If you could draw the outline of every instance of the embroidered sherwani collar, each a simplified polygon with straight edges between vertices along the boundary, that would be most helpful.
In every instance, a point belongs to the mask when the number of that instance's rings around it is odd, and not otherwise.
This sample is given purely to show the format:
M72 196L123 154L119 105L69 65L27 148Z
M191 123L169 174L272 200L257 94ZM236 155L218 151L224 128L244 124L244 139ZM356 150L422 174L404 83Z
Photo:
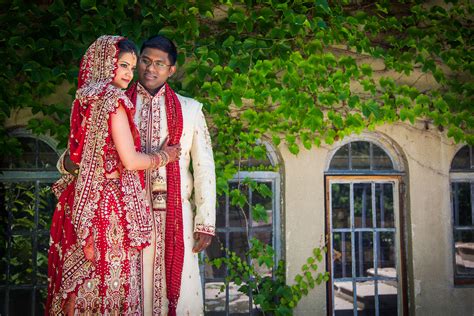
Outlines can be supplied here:
M138 94L142 96L143 100L142 102L151 102L155 100L156 99L158 99L164 95L166 91L166 85L163 85L158 92L154 95L150 94L138 81L137 86L137 90Z

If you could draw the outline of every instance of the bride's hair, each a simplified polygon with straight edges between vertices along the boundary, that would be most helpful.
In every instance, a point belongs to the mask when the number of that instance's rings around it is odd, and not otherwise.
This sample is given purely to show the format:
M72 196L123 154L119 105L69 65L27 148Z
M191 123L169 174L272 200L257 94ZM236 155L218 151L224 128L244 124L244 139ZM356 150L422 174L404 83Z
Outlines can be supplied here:
M131 53L135 55L136 56L138 56L138 52L135 44L130 40L126 38L120 41L119 41L117 45L119 50L119 58L122 54L127 53Z

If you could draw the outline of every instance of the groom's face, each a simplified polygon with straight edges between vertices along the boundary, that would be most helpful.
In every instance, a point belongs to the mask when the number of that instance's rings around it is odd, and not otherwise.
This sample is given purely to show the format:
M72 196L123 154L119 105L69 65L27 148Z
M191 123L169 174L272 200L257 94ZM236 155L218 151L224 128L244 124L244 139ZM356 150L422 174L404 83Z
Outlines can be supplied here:
M172 65L169 59L168 53L155 48L145 48L140 56L138 64L138 78L141 85L151 93L156 93L156 92L176 70L176 66Z

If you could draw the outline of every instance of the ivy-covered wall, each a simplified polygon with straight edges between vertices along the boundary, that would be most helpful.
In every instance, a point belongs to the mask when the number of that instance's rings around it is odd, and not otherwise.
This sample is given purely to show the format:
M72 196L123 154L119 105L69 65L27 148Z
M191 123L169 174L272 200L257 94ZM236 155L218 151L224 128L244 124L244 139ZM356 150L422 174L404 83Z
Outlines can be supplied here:
M171 84L179 93L193 97L203 102L214 145L219 193L228 192L232 203L242 206L247 202L237 189L229 192L228 181L238 170L241 164L235 163L249 157L264 158L265 148L256 141L265 137L289 154L305 158L306 150L323 145L331 145L349 135L393 123L422 124L457 142L474 143L473 64L473 20L474 4L469 0L452 1L388 0L377 1L321 0L275 1L253 0L145 1L43 0L32 3L27 1L1 1L0 9L0 154L18 152L18 142L8 134L9 123L24 124L35 133L50 135L59 141L60 147L66 147L70 109L80 58L92 41L102 34L117 34L127 36L138 44L150 36L160 33L172 38L179 48L178 71ZM254 218L265 218L264 207L254 207Z
M226 179L236 172L235 161L250 155L261 158L265 151L254 142L266 134L277 145L284 142L292 153L297 154L302 146L307 149L325 142L329 144L350 134L380 124L421 119L447 133L457 141L474 142L473 127L473 59L472 14L474 9L471 1L449 1L436 5L426 1L244 1L223 0L183 1L104 1L84 0L77 2L57 0L31 3L23 1L2 1L0 19L1 28L0 119L2 123L16 111L26 108L43 116L29 118L28 127L36 133L50 133L64 147L68 132L69 103L50 97L65 81L74 84L80 58L89 44L101 34L122 34L140 43L149 36L159 33L169 36L180 47L178 65L181 71L171 84L181 93L192 96L204 103L213 136L220 191L227 189ZM435 89L418 89L414 83L399 81L413 72L415 68L438 82ZM378 58L385 69L392 72L389 76L377 77L371 64L356 61L353 52ZM3 124L0 128L0 151L13 151L16 147L15 139L10 138ZM354 82L362 88L354 90Z

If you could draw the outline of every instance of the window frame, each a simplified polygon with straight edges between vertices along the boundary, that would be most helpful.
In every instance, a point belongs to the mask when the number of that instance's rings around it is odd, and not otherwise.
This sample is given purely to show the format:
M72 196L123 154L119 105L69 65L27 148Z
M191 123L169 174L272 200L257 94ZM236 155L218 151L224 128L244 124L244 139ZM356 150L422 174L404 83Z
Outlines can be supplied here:
M34 184L35 188L34 194L35 198L34 229L28 231L24 230L14 232L11 227L13 219L12 213L9 211L6 215L7 229L2 234L6 239L5 283L0 285L0 290L4 292L2 311L1 313L10 314L10 292L17 290L25 290L30 291L31 298L31 315L36 315L38 304L42 304L36 297L38 290L43 290L47 288L47 284L38 283L37 277L38 269L37 259L38 255L39 240L41 237L49 239L49 228L39 228L39 205L38 200L41 185L47 184L51 184L60 177L59 171L45 171L39 168L36 170L28 170L18 169L0 170L0 182L6 184L14 184L29 183ZM31 256L32 262L32 280L31 284L11 284L10 278L12 251L12 240L14 236L19 236L31 238L32 246L32 252ZM53 139L45 136L37 136L23 129L16 129L9 134L12 136L22 138L31 138L44 143L50 147L59 157L61 153L57 150L56 143ZM38 153L35 153L35 159L37 160Z
M334 315L334 293L333 289L334 277L333 273L332 238L331 189L330 188L332 183L374 183L394 182L394 198L399 200L394 202L398 207L398 216L395 217L396 241L397 273L399 285L398 286L398 301L399 313L402 315L408 315L408 300L407 271L405 251L405 241L404 237L405 233L404 212L404 205L403 194L404 192L403 175L383 175L325 175L326 207L325 217L326 239L328 250L326 257L327 259L327 269L330 275L330 280L327 284L327 293L326 297L327 311L328 316Z
M466 276L458 275L456 272L456 260L455 235L458 230L469 230L474 231L474 146L465 145L460 147L459 147L451 161L449 182L450 194L450 207L452 227L452 232L451 236L452 240L451 245L453 275L453 284L456 286L468 286L472 287L474 284L474 274ZM456 225L455 220L455 206L456 200L455 193L453 190L453 183L470 183L471 199L472 225ZM453 168L452 164L458 153L467 146L469 147L470 169L461 169Z
M275 252L274 262L276 265L282 257L282 250L281 219L282 215L281 210L281 177L279 171L239 171L228 183L238 183L243 181L246 177L258 182L272 183L272 206L273 210L272 223L272 241ZM252 238L255 231L265 231L262 229L256 229L251 226L251 218L249 218L247 228L243 227L238 229L228 226L228 217L225 221L227 227L216 227L216 235L219 233L225 233L227 246L230 232L248 232L247 237L249 241ZM201 277L203 296L203 300L204 308L206 308L206 289L205 287L207 282L224 282L224 278L206 278L204 271L204 264L201 264ZM225 308L222 315L230 315L229 306L229 286L226 286L225 293ZM249 302L249 315L257 315L254 308L252 294L248 292ZM224 197L226 202L225 209L226 218L229 216L229 207L230 203L228 194ZM201 259L207 258L207 255L203 252L201 255ZM214 312L206 312L206 309L203 314L207 315ZM249 262L248 256L246 261ZM251 214L251 209L248 213Z
M337 148L330 160L329 167L326 173L335 174L339 173L352 174L368 174L366 173L383 174L392 173L395 163L391 155L381 146L371 141L363 140L354 140ZM353 150L352 148L353 144L358 142L361 143L369 143L369 156L368 158L369 164L368 168L362 169L353 167ZM392 167L391 169L378 169L374 168L374 146L375 146L382 150L387 156L390 160ZM347 154L348 163L348 169L331 168L331 164L334 159L340 150L347 146L348 150L348 156Z
M386 135L370 132L362 132L358 135L353 135L345 137L343 141L334 146L328 153L325 166L325 175L369 175L367 174L377 175L381 174L386 175L405 175L405 161L403 158L403 152L395 145L393 141L385 136ZM346 169L331 169L331 163L337 152L346 145L353 142L367 142L379 147L388 155L391 160L393 166L393 170L382 170L360 169L344 170Z
M400 271L398 275L399 281L400 296L399 313L402 315L408 315L409 311L408 300L408 283L406 233L406 225L405 204L407 191L406 186L405 162L403 152L392 140L382 134L370 132L363 132L358 135L353 135L347 137L332 148L329 152L327 156L324 178L325 192L325 223L326 241L329 249L332 249L331 222L330 180L337 179L368 181L372 181L394 179L398 182L398 196L393 196L398 199L398 217L396 220L400 227L396 227L398 235L397 241L399 246L396 254L400 267ZM337 152L343 147L354 142L366 142L371 143L370 155L373 151L373 146L379 146L388 156L392 163L393 169L383 170L376 170L372 169L372 163L370 169L331 169L331 163ZM330 250L326 255L326 266L330 275L330 280L327 284L326 299L327 315L333 315L333 295L332 254ZM372 162L372 157L369 157L369 161Z

